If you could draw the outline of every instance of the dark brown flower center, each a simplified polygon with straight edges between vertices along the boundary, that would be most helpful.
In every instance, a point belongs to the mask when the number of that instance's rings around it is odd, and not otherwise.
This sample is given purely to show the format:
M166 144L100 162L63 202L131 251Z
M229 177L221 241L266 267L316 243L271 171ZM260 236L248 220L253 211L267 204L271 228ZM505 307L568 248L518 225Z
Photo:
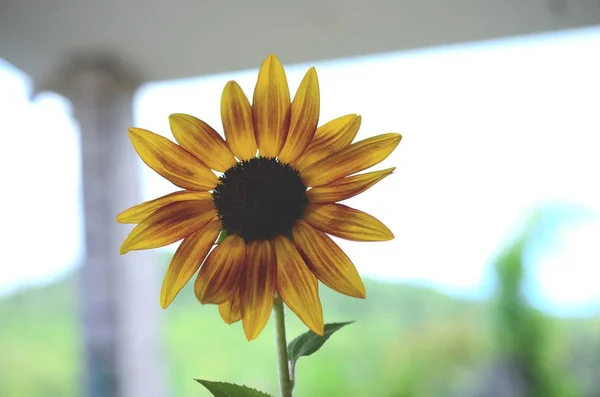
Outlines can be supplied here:
M303 216L304 210L308 202L306 195L306 187L302 181L299 172L291 166L280 162L274 158L254 158L240 162L226 171L220 178L220 182L212 193L214 202L219 216L228 234L237 234L247 242L258 240L270 239L278 235L290 235L294 223Z

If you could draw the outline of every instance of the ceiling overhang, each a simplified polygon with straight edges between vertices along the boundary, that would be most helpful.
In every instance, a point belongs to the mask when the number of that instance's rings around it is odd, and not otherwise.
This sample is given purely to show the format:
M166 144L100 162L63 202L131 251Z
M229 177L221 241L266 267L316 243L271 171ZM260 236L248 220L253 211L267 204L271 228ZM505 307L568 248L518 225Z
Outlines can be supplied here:
M116 60L137 76L139 82L173 79L256 67L268 53L276 53L286 64L354 56L580 27L600 24L600 0L371 0L308 0L304 1L268 0L233 0L229 1L185 0L158 1L138 0L19 0L0 4L0 56L28 74L39 85L44 85L67 64L84 56L105 57Z

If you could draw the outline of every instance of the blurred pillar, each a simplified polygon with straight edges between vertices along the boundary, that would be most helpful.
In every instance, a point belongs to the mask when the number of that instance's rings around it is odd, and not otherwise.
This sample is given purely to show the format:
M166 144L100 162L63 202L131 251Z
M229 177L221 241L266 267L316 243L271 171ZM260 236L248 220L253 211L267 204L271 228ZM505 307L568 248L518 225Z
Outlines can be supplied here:
M90 397L160 397L164 395L162 379L159 313L159 278L152 253L136 252L123 256L119 256L119 246L131 228L116 223L115 216L124 209L141 201L141 176L139 172L139 161L128 138L127 127L132 125L133 96L137 86L134 80L113 63L102 60L71 61L61 72L55 89L70 99L75 117L80 128L85 226L85 262L80 271L80 302L85 366L82 370L83 395Z

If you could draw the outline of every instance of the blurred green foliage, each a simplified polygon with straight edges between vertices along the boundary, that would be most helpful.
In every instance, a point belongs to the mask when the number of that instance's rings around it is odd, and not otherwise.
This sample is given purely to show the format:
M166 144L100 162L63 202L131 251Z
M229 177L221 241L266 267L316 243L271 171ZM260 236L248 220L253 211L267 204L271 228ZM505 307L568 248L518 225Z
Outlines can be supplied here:
M582 353L592 356L583 368L570 362L578 341L585 337L596 342L598 319L568 320L545 317L522 305L518 284L520 276L513 251L503 263L514 263L499 270L507 285L494 304L452 298L430 289L403 284L366 280L368 300L351 299L323 288L321 292L326 322L357 321L337 334L316 354L300 361L297 370L298 385L294 396L419 397L482 396L486 381L495 377L495 364L506 357L517 357L533 370L540 394L545 396L560 395L561 386L556 378L571 379L580 387L578 396L597 396L590 393L598 381L593 374L600 370L599 349ZM19 397L80 396L78 381L81 369L81 343L79 338L75 278L67 278L46 287L26 290L0 301L0 396ZM198 378L246 384L276 395L276 369L273 332L269 325L257 340L247 343L240 324L229 326L222 322L215 307L198 305L189 286L178 297L170 308L164 312L164 359L169 396L210 396L193 378ZM288 318L290 340L307 329L291 314ZM551 335L547 335L545 328L552 329Z
M523 232L506 247L495 262L495 267L497 278L497 291L494 303L494 329L498 352L497 355L504 367L507 378L505 381L513 384L517 394L529 397L565 397L582 395L577 390L571 379L563 376L567 368L565 360L561 360L554 348L560 341L555 341L557 328L552 320L530 306L524 295L524 284L526 269L524 264L527 247L539 226L541 214L533 216Z

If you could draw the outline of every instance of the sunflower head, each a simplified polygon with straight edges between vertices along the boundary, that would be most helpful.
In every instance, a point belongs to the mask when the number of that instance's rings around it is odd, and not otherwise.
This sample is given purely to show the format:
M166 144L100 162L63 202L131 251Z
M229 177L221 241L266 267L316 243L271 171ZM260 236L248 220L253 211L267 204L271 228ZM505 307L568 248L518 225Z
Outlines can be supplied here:
M393 233L377 219L361 211L338 203L363 192L392 173L393 169L360 173L384 160L400 142L400 134L388 133L353 143L361 123L361 117L351 114L334 119L318 127L320 98L317 74L314 68L308 69L292 101L284 69L276 56L270 55L260 67L252 104L235 81L226 83L221 100L221 112L224 137L203 121L190 115L174 114L168 119L176 143L144 129L130 128L129 133L134 148L146 164L182 190L129 208L117 216L118 222L137 224L121 246L121 252L161 247L182 240L167 270L161 292L161 304L165 309L196 272L195 295L202 304L217 304L223 320L229 324L241 320L247 337L250 341L258 336L268 321L276 292L303 322L317 334L323 334L323 314L318 292L318 281L341 293L358 298L366 297L364 286L352 262L329 235L356 241L381 241L393 239ZM219 235L227 237L215 245Z

